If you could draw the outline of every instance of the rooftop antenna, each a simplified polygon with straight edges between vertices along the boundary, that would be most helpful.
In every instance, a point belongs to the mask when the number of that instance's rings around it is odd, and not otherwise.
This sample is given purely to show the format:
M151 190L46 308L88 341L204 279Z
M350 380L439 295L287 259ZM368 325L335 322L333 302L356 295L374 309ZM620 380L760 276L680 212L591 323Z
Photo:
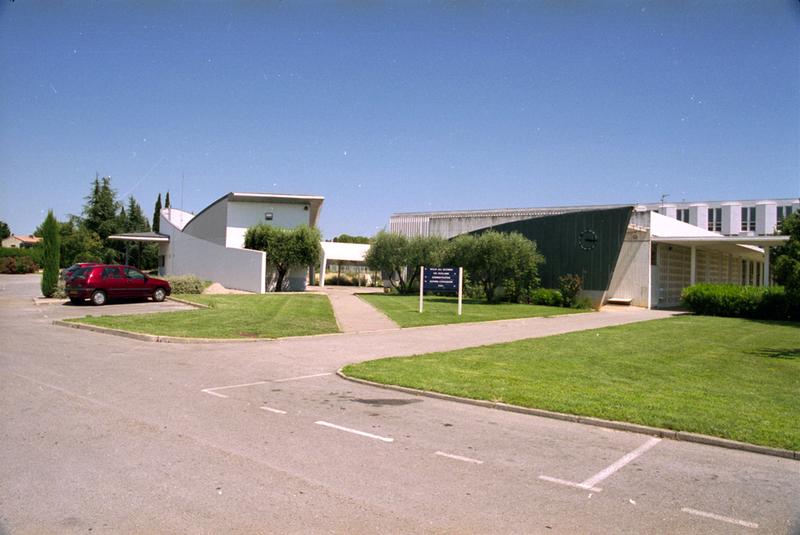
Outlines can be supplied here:
M665 199L671 195L667 194L662 194L660 198L661 210L663 213L664 203Z

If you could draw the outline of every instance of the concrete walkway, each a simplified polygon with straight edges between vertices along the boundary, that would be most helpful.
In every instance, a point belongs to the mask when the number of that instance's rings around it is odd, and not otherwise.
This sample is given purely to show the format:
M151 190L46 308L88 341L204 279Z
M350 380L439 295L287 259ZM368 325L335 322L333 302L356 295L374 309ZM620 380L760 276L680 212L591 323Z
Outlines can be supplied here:
M315 289L328 295L341 331L345 333L367 332L397 329L400 327L382 313L358 297L355 293L383 293L383 288L363 287L329 286Z

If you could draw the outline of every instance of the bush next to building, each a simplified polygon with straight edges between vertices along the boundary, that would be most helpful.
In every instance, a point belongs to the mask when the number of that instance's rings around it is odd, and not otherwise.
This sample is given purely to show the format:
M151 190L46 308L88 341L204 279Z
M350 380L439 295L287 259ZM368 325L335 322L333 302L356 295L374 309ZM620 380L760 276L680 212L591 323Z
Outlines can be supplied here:
M540 288L531 292L530 296L532 304L547 306L559 307L563 305L563 298L561 292L555 289Z
M696 314L704 315L758 319L800 321L800 302L780 286L766 287L742 286L727 284L697 284L683 290L681 298L683 305Z
M43 271L41 283L42 294L46 297L52 297L56 291L59 277L60 250L59 227L52 210L49 210L42 227L43 235Z
M205 281L194 275L190 274L186 275L170 276L162 277L169 282L172 289L172 294L200 294L210 285L210 281Z
M567 274L559 277L559 291L563 300L563 306L570 307L574 306L576 303L577 297L581 290L583 285L583 280L579 275L573 274Z

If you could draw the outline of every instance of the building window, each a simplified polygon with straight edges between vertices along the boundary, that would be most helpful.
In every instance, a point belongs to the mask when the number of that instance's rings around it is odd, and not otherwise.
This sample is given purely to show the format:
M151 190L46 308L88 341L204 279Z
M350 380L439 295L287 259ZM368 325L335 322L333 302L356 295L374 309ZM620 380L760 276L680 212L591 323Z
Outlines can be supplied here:
M677 209L676 212L676 219L683 222L688 223L689 223L689 209Z
M786 218L790 216L793 208L790 204L785 206L777 206L777 222L780 223Z
M741 231L756 231L756 207L741 207Z
M657 262L658 256L657 257L658 245L654 243L652 244L651 245L651 265L653 266L657 266Z
M708 230L717 232L721 232L722 228L722 208L708 208L708 219L707 226Z

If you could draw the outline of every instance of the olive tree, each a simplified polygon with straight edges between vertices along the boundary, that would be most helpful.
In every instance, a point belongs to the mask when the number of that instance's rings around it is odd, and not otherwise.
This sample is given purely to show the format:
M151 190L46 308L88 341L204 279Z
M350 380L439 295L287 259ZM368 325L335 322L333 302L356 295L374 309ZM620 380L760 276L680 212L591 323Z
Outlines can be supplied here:
M522 293L533 289L538 283L538 265L544 261L542 255L537 251L535 243L518 233L501 233L491 230L476 235L472 234L458 236L451 242L445 258L449 264L464 267L471 281L480 285L488 302L495 301L499 287L506 286L510 288L515 299L521 297Z
M410 238L400 234L382 231L375 238L365 257L365 261L370 269L389 274L390 283L399 293L404 294L410 293L419 276L419 267L440 265L447 242L441 238L432 236L418 236Z
M268 262L275 267L277 272L276 291L282 291L284 279L291 268L301 266L307 266L317 263L321 256L321 236L319 230L304 225L291 229L280 228L261 223L248 229L245 235L245 248L264 251Z

